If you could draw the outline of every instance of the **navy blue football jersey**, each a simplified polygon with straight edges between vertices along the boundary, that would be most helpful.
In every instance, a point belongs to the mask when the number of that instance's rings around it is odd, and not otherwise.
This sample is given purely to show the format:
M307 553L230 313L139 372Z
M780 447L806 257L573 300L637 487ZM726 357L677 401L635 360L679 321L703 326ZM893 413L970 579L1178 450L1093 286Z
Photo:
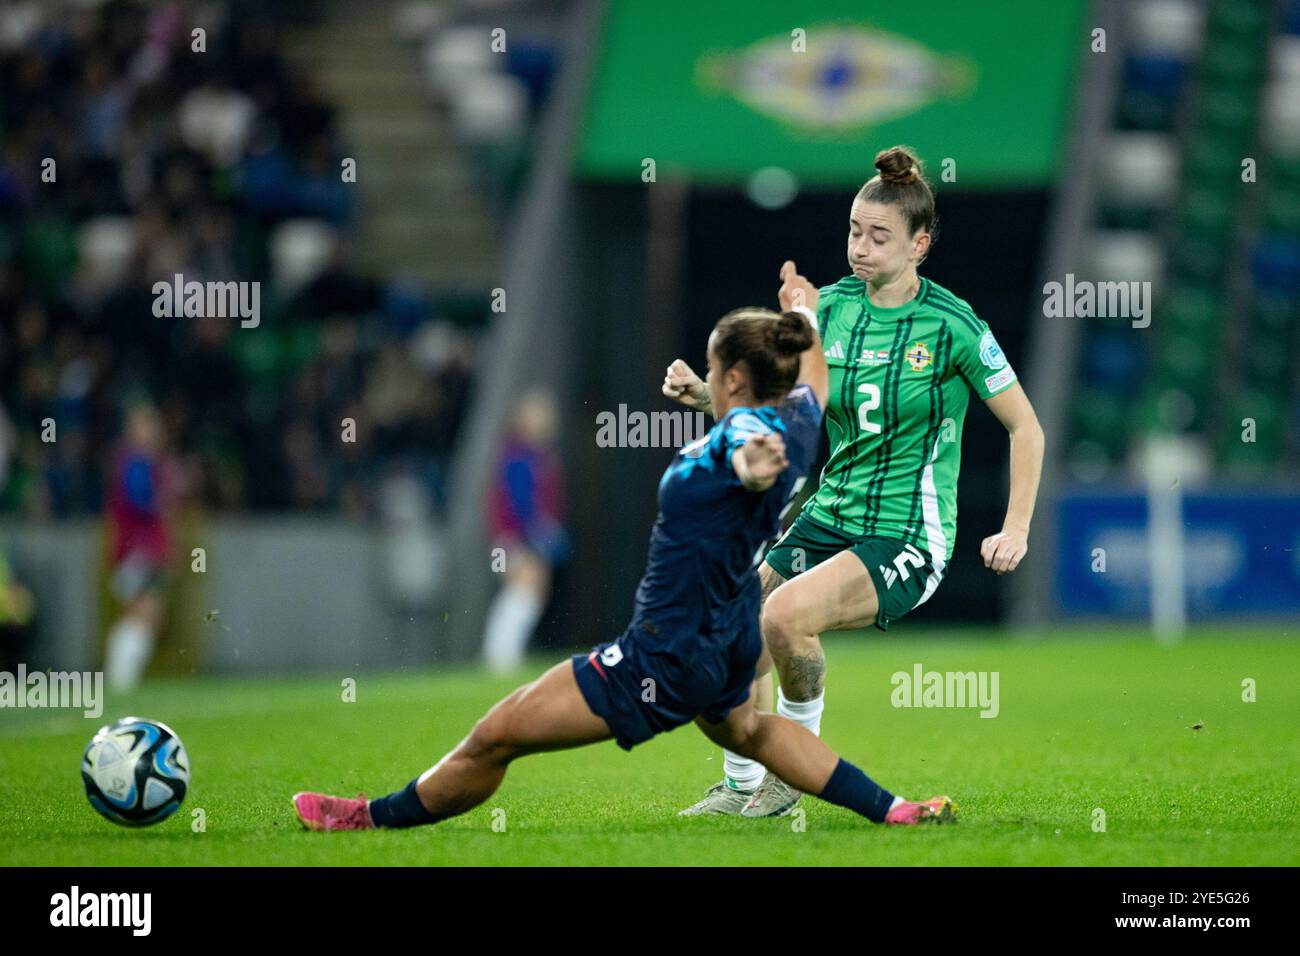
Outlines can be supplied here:
M687 659L709 646L716 649L758 624L759 581L755 572L765 544L779 533L781 515L814 462L820 436L822 411L811 388L800 384L778 406L732 408L704 437L680 449L660 480L658 497L659 513L652 531L646 570L638 588L632 625L643 648ZM782 436L789 465L767 491L746 491L731 465L731 456L751 436L774 432Z

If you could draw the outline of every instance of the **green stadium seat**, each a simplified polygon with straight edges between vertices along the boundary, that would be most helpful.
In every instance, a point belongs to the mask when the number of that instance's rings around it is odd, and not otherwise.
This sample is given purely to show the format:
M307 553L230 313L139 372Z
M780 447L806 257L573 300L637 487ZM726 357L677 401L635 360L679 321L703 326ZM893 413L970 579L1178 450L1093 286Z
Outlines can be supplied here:
M1245 39L1256 38L1267 33L1272 5L1261 0L1216 0L1210 3L1206 29L1207 42L1220 44L1239 43Z
M1222 189L1205 188L1195 184L1186 191L1179 203L1178 221L1180 229L1191 232L1198 237L1216 240L1220 240L1230 234L1235 224L1235 210L1230 193Z
M1261 390L1250 388L1233 395L1221 425L1218 445L1219 461L1234 471L1241 472L1256 469L1262 472L1274 468L1284 458L1285 446L1282 405L1277 398ZM1243 441L1243 420L1254 420L1254 442Z
M1244 378L1253 386L1260 388L1267 388L1274 394L1286 383L1291 364L1290 350L1283 345L1261 335L1248 335L1241 352L1241 370Z
M1211 387L1216 366L1216 349L1213 341L1198 335L1172 331L1161 339L1156 360L1157 380L1173 385L1197 399L1207 394Z
M1235 88L1252 87L1256 89L1265 71L1267 60L1261 56L1257 44L1249 42L1240 43L1213 43L1207 47L1201 67L1200 80L1213 88Z
M1272 338L1292 336L1296 329L1297 321L1300 317L1300 306L1293 297L1278 291L1263 291L1258 293L1252 309L1252 325L1260 336Z
M1156 321L1162 329L1167 327L1169 331L1193 335L1206 336L1217 333L1217 326L1219 319L1219 306L1217 300L1208 289L1187 285L1171 289L1157 310Z
M1300 194L1295 194L1285 190L1273 189L1264 198L1264 208L1265 230L1272 232L1281 232L1300 233Z
M1280 191L1290 195L1300 194L1300 158L1290 157L1271 157L1263 171L1264 180L1270 186L1273 191Z
M1240 182L1241 162L1244 154L1231 143L1219 138L1197 136L1184 153L1184 181L1202 184L1216 182Z
M1170 281L1182 284L1193 284L1218 289L1222 284L1227 264L1222 253L1222 243L1217 243L1206 237L1185 234L1173 243L1169 257Z
M1100 446L1112 461L1121 457L1126 446L1129 426L1126 405L1119 397L1109 392L1095 387L1085 386L1076 390L1073 411L1073 434L1076 439L1093 442Z

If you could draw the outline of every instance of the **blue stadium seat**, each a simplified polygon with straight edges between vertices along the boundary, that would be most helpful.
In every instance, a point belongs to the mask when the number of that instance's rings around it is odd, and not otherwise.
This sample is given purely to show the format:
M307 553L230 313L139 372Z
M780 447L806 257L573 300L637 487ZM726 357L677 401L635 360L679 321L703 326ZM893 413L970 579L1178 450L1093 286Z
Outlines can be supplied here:
M1256 246L1253 258L1253 273L1256 283L1261 289L1274 290L1295 294L1300 293L1300 238L1277 234L1262 237Z

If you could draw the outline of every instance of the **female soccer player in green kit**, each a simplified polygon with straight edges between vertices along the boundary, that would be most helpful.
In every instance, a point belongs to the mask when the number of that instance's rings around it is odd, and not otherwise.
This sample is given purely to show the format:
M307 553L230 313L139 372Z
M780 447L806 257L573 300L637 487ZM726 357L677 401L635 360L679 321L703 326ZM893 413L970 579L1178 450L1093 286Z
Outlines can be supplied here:
M1011 440L1010 495L1002 529L982 542L983 564L1000 575L1014 570L1025 555L1043 455L1043 433L1029 401L991 331L966 302L916 272L930 250L936 223L934 198L913 152L896 146L876 155L877 174L860 189L850 209L847 255L852 274L818 291L787 262L782 270L781 308L804 304L815 308L832 386L825 419L831 451L817 491L762 563L762 631L766 649L781 678L777 711L818 734L823 709L825 662L818 635L825 631L889 625L930 599L953 555L961 432L972 388L1007 429ZM682 814L725 813L756 817L788 814L802 795L752 761L725 751L725 779ZM680 359L667 369L664 394L708 412L707 388ZM755 704L772 707L771 677L766 654L758 669Z

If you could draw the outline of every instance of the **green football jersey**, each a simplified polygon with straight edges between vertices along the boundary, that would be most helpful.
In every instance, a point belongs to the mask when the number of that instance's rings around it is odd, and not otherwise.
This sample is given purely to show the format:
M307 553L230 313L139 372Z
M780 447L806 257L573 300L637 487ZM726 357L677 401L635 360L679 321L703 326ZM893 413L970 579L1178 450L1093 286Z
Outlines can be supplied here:
M818 315L822 344L829 366L830 388L826 424L831 451L817 490L805 509L812 519L850 535L896 537L929 553L937 568L950 560L956 537L956 495L960 458L960 441L971 388L984 400L1010 387L1017 378L991 331L966 302L925 278L915 298L898 308L881 308L870 303L863 280L850 276L820 290Z

